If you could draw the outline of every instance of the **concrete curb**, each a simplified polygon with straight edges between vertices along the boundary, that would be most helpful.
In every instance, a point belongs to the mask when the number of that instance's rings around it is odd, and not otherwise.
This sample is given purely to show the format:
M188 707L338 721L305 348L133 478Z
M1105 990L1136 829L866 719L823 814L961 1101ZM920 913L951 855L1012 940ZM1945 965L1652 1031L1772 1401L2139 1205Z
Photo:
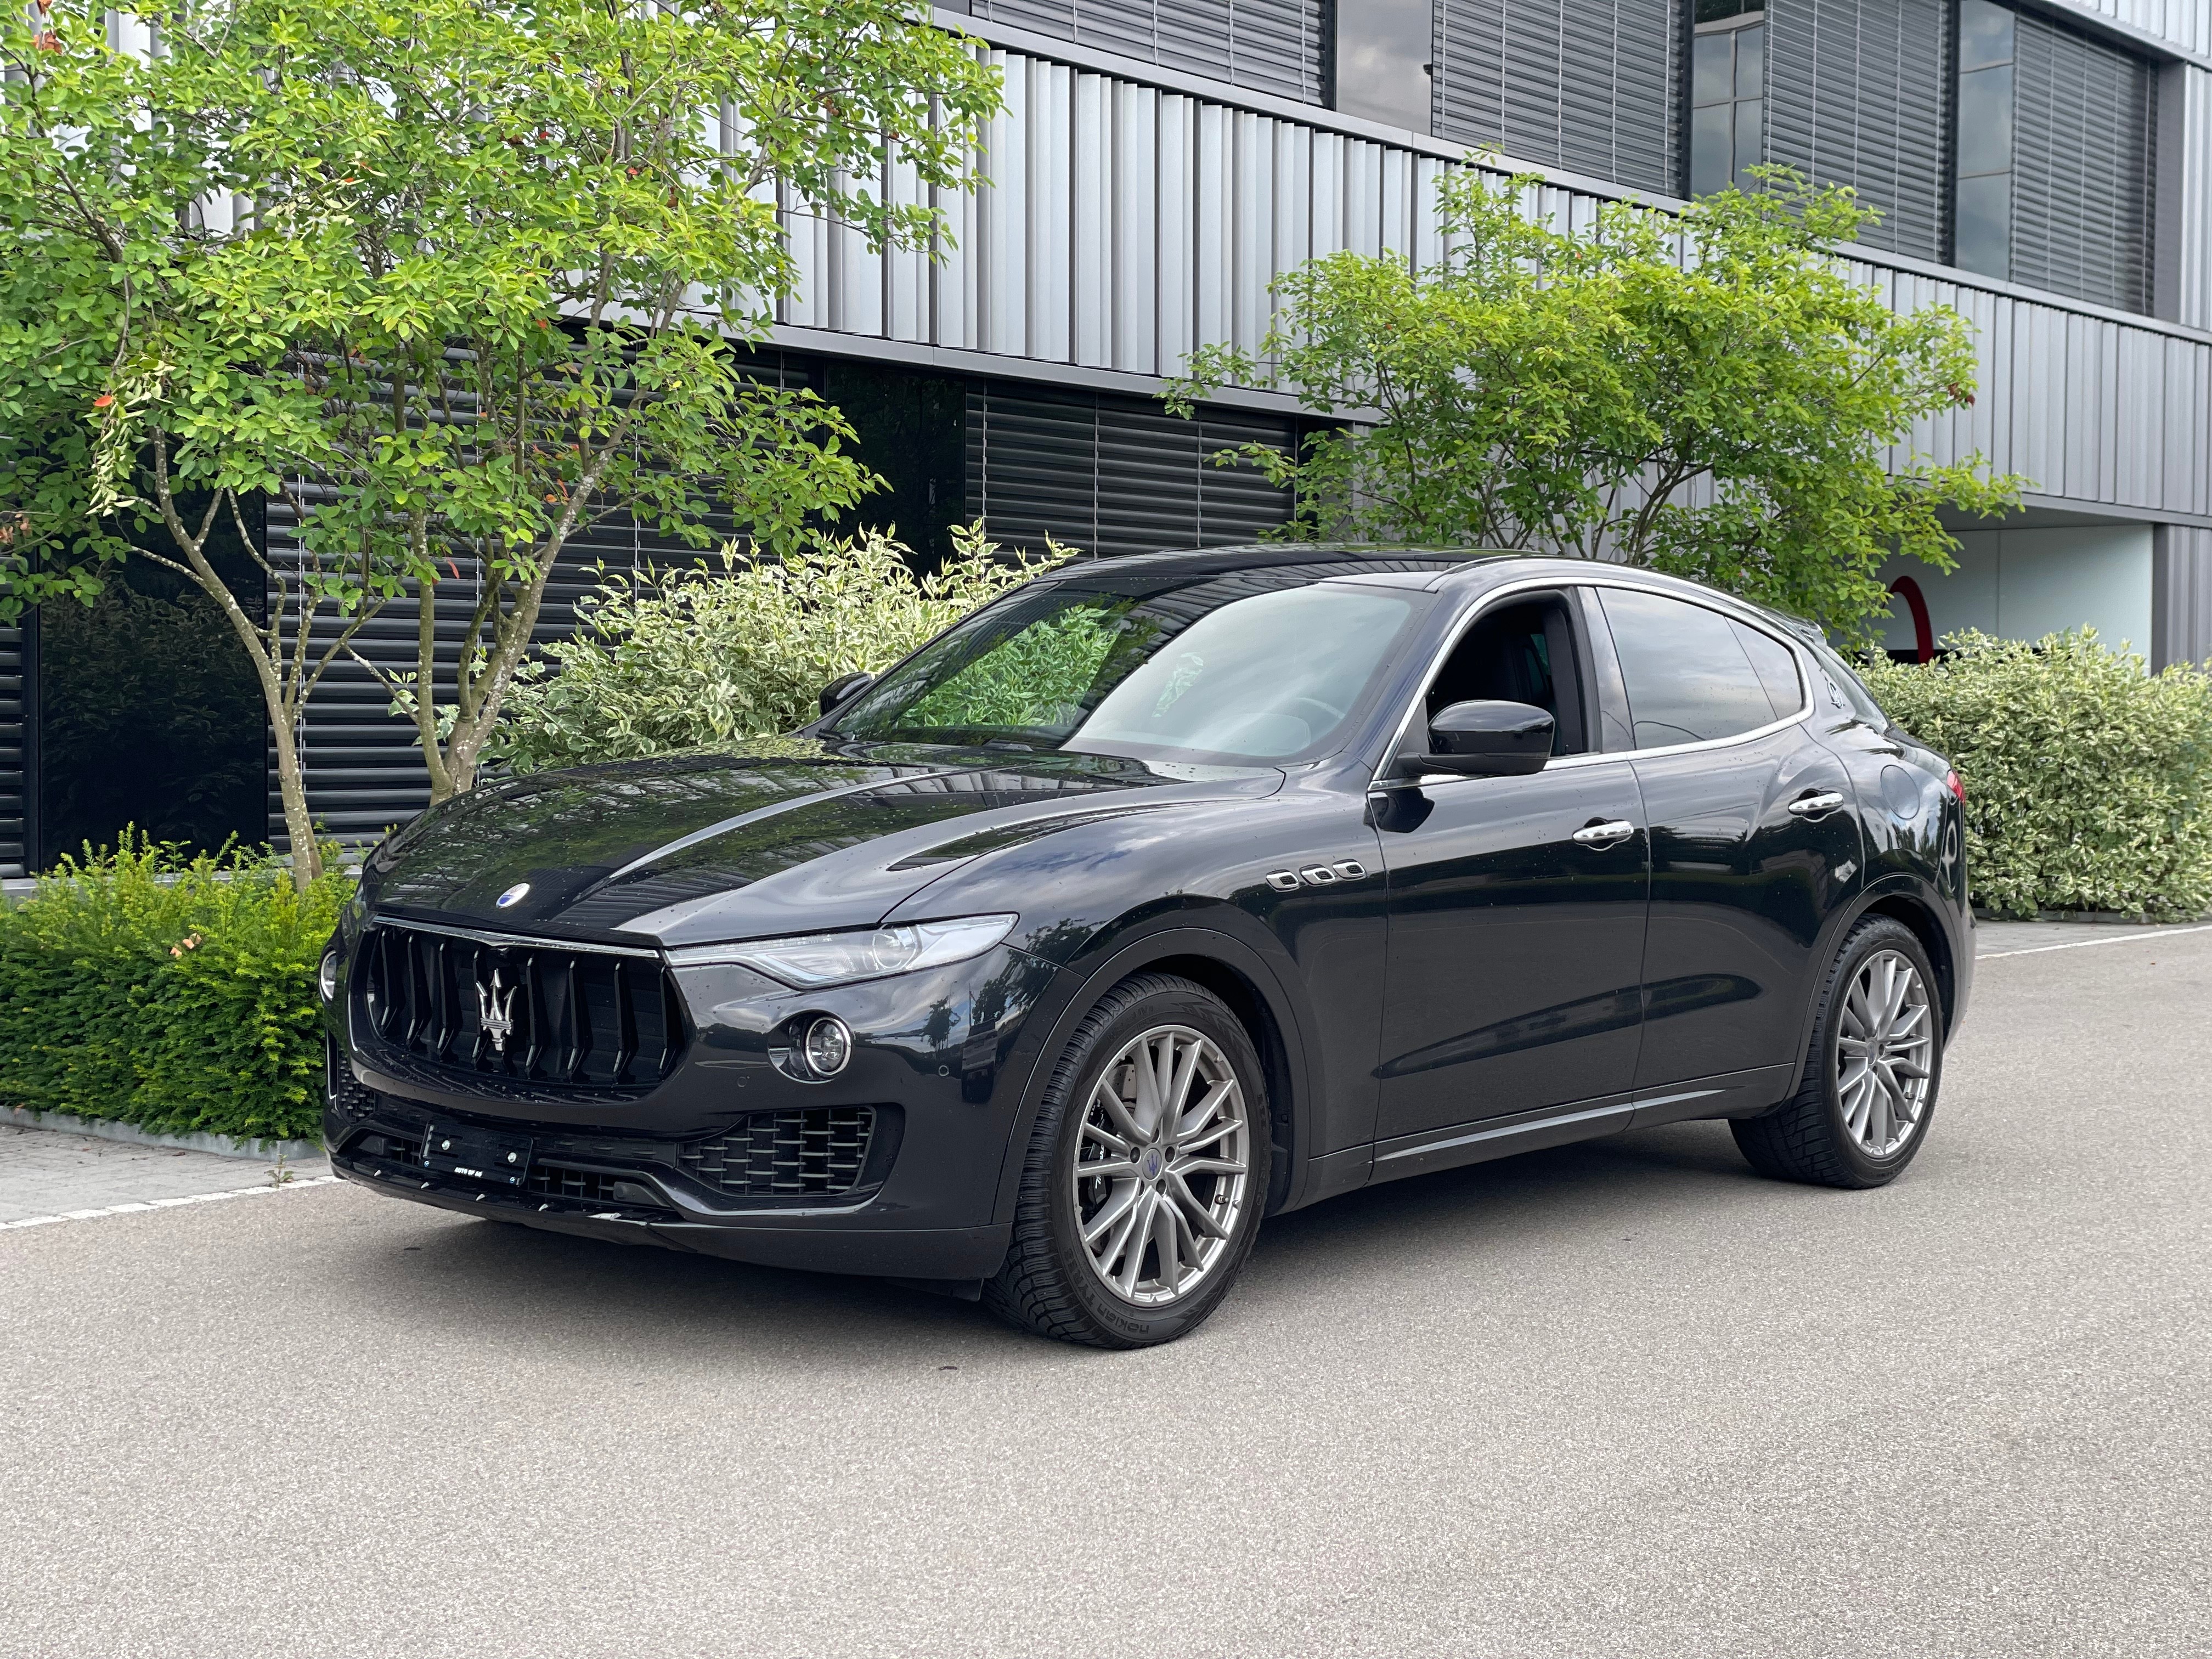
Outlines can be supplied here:
M58 1112L39 1113L13 1106L0 1106L0 1125L53 1131L143 1146L194 1151L242 1159L273 1163L281 1158L291 1161L321 1158L325 1153L319 1142L305 1140L245 1139L204 1133L174 1134L152 1133L121 1121L82 1119Z

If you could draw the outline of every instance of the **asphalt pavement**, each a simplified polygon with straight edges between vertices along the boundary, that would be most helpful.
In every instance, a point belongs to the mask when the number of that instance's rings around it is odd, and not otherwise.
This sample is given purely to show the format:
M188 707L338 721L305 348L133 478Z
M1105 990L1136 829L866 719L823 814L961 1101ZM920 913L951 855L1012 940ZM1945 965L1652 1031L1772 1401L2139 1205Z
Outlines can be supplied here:
M541 1235L325 1186L0 1231L0 1656L1202 1655L2201 1656L2212 1650L2212 931L2093 944L2080 930L1986 955L1927 1149L1892 1188L1843 1194L1753 1177L1721 1125L1686 1124L1401 1182L1270 1222L1237 1294L1193 1339L1133 1356L1063 1348L1002 1328L973 1306L894 1289Z

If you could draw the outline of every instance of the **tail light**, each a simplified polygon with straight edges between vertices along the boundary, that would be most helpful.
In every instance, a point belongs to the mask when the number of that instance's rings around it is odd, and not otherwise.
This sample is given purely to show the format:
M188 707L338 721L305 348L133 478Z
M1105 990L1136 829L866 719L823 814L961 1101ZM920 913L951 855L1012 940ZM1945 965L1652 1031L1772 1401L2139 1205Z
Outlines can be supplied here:
M1966 793L1962 781L1955 769L1948 773L1944 786L1963 808L1966 799Z

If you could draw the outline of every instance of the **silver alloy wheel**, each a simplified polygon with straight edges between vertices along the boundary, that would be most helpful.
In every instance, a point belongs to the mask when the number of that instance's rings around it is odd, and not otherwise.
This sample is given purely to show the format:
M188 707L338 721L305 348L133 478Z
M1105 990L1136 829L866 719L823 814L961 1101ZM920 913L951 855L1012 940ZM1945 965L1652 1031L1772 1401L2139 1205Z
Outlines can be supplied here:
M1208 1277L1228 1249L1246 1203L1252 1152L1247 1103L1235 1071L1220 1048L1202 1033L1182 1025L1162 1025L1145 1031L1123 1046L1103 1069L1086 1103L1070 1176L1085 1255L1100 1282L1124 1302L1151 1308L1188 1297Z
M1931 1084L1935 1022L1925 983L1914 963L1897 951L1884 949L1869 957L1855 976L1844 1003L1836 1061L1838 1086L1845 1129L1862 1150L1875 1157L1887 1157L1901 1148L1917 1131L1926 1109Z

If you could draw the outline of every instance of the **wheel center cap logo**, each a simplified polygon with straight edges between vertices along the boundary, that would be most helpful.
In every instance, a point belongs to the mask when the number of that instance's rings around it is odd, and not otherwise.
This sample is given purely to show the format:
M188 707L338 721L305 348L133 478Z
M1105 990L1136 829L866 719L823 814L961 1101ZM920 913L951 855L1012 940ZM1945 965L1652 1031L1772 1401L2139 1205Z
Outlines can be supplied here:
M1140 1170L1146 1180L1158 1179L1164 1166L1164 1158L1160 1150L1156 1147L1146 1149L1140 1162Z
M521 882L512 886L499 896L495 901L496 907L503 908L510 907L528 895L532 888L528 882Z

